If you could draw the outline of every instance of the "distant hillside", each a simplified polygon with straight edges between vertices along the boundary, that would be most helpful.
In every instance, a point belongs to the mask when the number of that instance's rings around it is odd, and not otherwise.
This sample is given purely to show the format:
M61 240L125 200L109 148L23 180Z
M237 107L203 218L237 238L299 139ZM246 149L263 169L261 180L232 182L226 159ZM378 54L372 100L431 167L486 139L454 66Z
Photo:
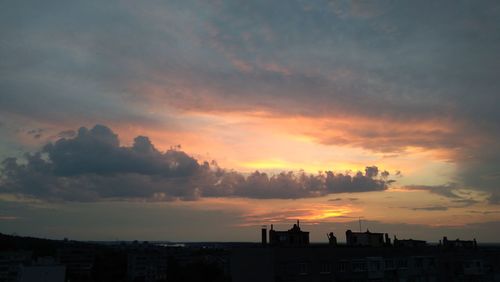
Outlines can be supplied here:
M77 241L59 240L44 239L32 237L26 237L14 235L9 235L0 233L0 252L9 251L26 250L33 251L33 255L36 257L41 256L54 256L57 248L69 244L81 246L90 245L90 244L79 242Z

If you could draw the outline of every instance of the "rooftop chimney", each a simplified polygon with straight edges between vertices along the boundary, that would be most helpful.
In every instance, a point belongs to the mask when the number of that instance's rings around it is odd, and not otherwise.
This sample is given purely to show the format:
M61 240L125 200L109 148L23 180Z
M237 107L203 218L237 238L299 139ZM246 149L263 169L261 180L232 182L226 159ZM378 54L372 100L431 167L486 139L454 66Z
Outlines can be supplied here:
M267 226L263 225L265 226L262 226L261 235L261 239L262 245L267 245Z

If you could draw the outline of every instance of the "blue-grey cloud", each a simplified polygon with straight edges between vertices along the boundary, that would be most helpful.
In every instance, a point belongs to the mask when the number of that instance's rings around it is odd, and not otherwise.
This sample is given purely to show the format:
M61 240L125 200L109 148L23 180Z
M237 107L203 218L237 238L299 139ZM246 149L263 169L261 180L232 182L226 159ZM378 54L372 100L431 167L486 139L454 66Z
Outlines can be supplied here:
M164 152L158 151L146 136L135 137L132 147L120 146L118 136L106 126L97 125L90 130L84 127L80 128L74 138L62 138L43 147L40 151L26 154L24 160L20 161L15 158L7 158L3 162L0 186L1 192L48 200L93 201L107 199L129 199L138 198L155 201L166 201L178 199L187 200L195 200L201 197L237 197L260 198L294 198L315 197L335 193L348 193L386 190L391 183L386 177L377 178L378 168L374 166L367 167L365 174L358 172L353 175L330 172L320 173L315 175L302 172L284 172L274 175L263 173L257 171L247 176L237 172L224 170L213 163L201 163L181 150L173 149Z
M67 176L85 174L110 175L124 173L136 173L146 175L161 175L168 176L173 175L177 177L192 175L199 167L197 161L183 152L174 150L170 150L165 153L159 153L147 137L141 136L136 137L131 148L121 147L119 144L118 136L105 126L98 125L90 130L84 127L81 127L76 138L68 139L63 138L58 140L54 143L50 143L43 148L41 153L46 153L50 162L51 169L55 175L62 176Z
M3 64L2 94L4 110L25 115L64 116L66 111L47 113L44 109L59 105L68 112L83 116L139 119L148 117L122 101L134 101L140 84L152 84L164 90L162 102L189 109L224 110L253 109L257 106L280 112L291 112L309 115L353 114L374 117L387 116L408 121L427 118L462 117L482 120L482 126L492 126L499 116L492 102L499 84L494 78L499 69L496 62L499 39L494 33L498 28L498 7L494 1L475 3L444 1L434 5L422 2L380 1L369 5L339 1L323 1L312 3L297 1L258 1L246 2L220 1L213 3L202 1L171 1L167 3L151 2L139 5L129 1L106 4L95 1L80 3L50 1L43 4L25 5L13 2L2 5L2 34L8 39L2 46ZM239 71L234 59L249 66L252 71ZM192 97L211 96L193 105Z

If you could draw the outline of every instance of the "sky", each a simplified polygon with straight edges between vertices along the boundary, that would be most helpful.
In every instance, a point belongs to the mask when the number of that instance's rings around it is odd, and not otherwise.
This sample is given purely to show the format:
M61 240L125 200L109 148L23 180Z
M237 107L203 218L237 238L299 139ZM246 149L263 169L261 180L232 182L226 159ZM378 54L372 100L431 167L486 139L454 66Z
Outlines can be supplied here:
M360 221L364 230L436 242L444 236L497 243L500 236L500 22L499 1L307 1L303 0L209 1L0 1L0 233L44 237L89 240L251 241L260 240L260 226L273 224L278 229L287 229L298 219L314 242L327 242L326 233L333 231L342 242L347 229L358 230Z

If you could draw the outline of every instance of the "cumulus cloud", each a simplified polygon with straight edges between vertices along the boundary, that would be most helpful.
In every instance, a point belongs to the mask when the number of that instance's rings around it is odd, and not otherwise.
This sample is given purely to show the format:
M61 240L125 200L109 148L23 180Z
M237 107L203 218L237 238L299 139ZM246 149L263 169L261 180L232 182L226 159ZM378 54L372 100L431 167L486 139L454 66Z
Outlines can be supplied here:
M237 197L260 198L293 198L316 197L334 193L353 192L380 191L387 189L391 182L387 178L390 173L386 172L380 177L376 166L367 167L364 173L358 172L353 175L329 171L316 174L308 174L304 172L283 172L273 175L256 171L247 176L235 171L222 169L215 163L201 162L178 149L171 149L165 152L158 151L147 136L137 136L130 147L121 146L117 135L109 127L97 125L91 129L83 127L79 129L76 136L72 138L61 138L44 146L40 151L25 155L24 159L8 158L3 161L0 188L2 192L50 200L91 201L114 198L119 199L138 198L161 201L178 199L187 200L195 200L201 197Z

